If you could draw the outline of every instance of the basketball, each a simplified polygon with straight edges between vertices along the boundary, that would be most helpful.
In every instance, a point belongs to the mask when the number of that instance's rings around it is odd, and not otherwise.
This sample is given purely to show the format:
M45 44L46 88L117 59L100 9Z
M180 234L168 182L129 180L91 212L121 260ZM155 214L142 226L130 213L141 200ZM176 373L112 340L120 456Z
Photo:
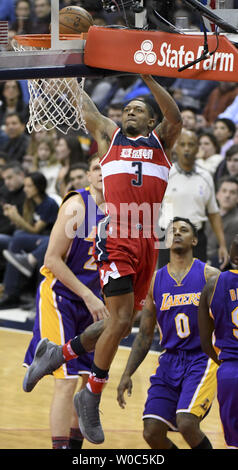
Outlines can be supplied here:
M88 31L89 27L93 25L93 19L90 13L84 9L80 7L76 6L67 6L59 11L59 30L60 34L77 34L82 33Z

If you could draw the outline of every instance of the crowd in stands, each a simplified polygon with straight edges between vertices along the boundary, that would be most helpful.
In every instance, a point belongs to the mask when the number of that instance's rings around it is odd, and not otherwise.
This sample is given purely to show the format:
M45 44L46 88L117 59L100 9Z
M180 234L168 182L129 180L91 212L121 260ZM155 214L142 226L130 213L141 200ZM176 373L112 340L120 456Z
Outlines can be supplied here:
M59 131L52 130L29 133L26 126L29 114L29 95L26 81L9 80L0 83L0 278L2 285L0 309L12 308L22 303L22 292L31 290L33 297L40 278L39 269L43 262L51 228L56 220L58 208L65 194L72 189L78 189L87 185L87 159L97 151L97 145L90 136L82 131L70 133L66 135ZM210 215L217 212L221 217L228 251L238 225L238 82L223 82L155 77L172 95L181 110L184 128L192 132L196 140L194 153L189 165L184 167L182 160L184 156L175 144L173 155L173 168L172 178L178 182L176 188L172 187L170 201L175 197L178 203L180 182L186 176L188 182L186 187L182 187L183 195L188 191L182 215L174 212L173 216L185 216L191 212L191 220L195 223L199 220L199 229L204 250L198 251L197 256L215 266L219 267L218 249L219 245ZM90 95L100 111L111 118L120 126L123 106L130 100L137 97L142 97L152 105L158 122L161 118L161 114L148 88L140 77L132 75L108 77L102 80L87 78L85 82L85 90ZM11 51L11 39L15 34L49 33L51 0L0 0L0 20L7 20L9 24L9 43L6 49ZM129 26L122 13L106 14L101 7L101 2L87 0L83 1L61 0L60 7L74 4L88 9L97 25L115 24ZM207 188L196 180L205 216L202 220L195 209L188 210L193 198L193 179L198 175L207 184ZM199 29L199 20L194 13L185 11L191 29ZM174 21L185 5L176 0L173 20L169 11L168 19ZM160 265L166 262L162 254L160 261ZM197 200L193 204L196 209ZM132 13L128 12L129 19Z

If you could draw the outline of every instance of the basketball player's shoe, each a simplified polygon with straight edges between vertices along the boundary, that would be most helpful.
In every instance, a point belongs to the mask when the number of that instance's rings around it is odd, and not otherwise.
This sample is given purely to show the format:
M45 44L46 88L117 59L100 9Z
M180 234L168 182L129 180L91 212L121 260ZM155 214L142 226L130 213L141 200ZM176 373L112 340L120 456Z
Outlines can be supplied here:
M23 390L26 392L31 392L40 379L46 375L52 374L52 372L59 368L65 361L62 350L62 346L59 346L45 338L42 338L39 342L37 346L32 364L28 368L23 381Z
M101 394L97 394L93 393L86 387L79 392L75 394L74 399L74 405L78 416L80 429L84 437L90 442L97 444L104 442L104 433L100 421L99 410L99 406Z

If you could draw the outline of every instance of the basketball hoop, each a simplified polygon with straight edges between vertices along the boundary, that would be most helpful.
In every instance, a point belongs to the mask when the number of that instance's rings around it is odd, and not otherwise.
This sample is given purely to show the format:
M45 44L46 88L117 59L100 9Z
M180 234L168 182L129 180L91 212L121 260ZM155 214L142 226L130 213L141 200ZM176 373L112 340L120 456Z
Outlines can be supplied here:
M71 130L77 131L81 129L87 133L82 113L83 98L83 94L85 78L77 79L74 76L69 78L39 79L32 79L28 80L28 86L30 98L29 101L29 119L27 125L29 133L33 131L48 130L55 128L66 134ZM51 45L51 34L39 35L21 35L13 37L12 45L15 51L19 52L30 51L40 51L50 49ZM60 40L85 39L86 34L60 35Z

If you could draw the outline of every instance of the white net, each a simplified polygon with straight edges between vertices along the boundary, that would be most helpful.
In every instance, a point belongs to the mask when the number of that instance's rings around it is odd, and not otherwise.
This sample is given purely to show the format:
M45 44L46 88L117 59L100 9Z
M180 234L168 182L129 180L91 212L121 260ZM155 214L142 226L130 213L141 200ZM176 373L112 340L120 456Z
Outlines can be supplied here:
M55 128L66 134L71 130L77 131L81 129L87 132L82 111L83 102L84 78L78 79L74 78L34 79L28 80L28 86L30 98L29 101L29 119L27 125L28 132L39 131L43 129L48 130ZM21 46L14 38L13 43L14 50L19 52L28 50L41 50L32 46Z

